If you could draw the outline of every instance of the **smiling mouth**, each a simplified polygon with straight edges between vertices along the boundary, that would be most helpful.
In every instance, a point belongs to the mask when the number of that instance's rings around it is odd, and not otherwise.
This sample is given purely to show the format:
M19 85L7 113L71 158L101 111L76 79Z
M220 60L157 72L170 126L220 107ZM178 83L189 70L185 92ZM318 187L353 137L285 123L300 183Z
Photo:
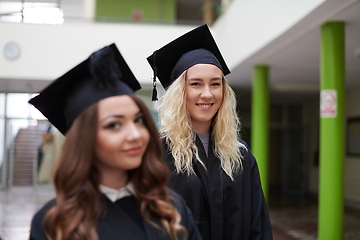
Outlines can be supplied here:
M138 147L137 147L125 150L123 152L127 154L128 155L134 156L140 154L142 151L142 147L140 146Z
M202 108L206 109L210 108L213 104L214 103L202 104L198 104L200 103L196 104L198 106Z

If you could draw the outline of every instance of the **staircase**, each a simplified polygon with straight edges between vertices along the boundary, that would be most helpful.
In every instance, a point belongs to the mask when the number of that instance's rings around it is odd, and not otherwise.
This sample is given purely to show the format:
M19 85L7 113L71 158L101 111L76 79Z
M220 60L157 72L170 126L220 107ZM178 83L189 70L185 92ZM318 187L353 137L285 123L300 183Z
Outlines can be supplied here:
M37 166L37 149L41 142L41 135L46 132L46 126L29 126L28 128L19 130L14 140L13 165L13 178L12 185L17 186L28 186L34 184L34 173L36 173L35 169Z

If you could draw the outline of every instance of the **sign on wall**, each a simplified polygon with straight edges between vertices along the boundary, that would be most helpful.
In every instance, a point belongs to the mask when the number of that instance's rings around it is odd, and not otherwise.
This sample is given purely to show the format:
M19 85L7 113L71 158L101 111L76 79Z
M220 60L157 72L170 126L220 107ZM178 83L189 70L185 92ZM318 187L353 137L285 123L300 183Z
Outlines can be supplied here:
M320 102L320 117L325 118L333 118L337 116L337 94L336 90L323 90L321 91Z

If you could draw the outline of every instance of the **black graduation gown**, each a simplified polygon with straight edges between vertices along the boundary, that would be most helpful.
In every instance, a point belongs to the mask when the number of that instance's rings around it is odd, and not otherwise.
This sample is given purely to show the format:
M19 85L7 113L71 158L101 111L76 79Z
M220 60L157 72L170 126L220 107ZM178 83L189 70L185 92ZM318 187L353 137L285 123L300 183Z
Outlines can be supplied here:
M188 177L186 173L177 174L173 162L173 158L164 140L164 151L164 158L172 173L169 186L183 197L186 203L193 213L194 219L204 240L267 240L272 239L272 231L267 207L261 186L257 163L245 142L240 140L249 150L241 149L241 152L244 157L243 163L243 172L234 176L233 182L222 169L220 165L220 160L213 154L212 140L209 141L208 157L198 136L197 135L196 144L199 150L199 157L207 167L207 172L197 160L193 166L196 176L192 176Z
M123 211L130 206L119 206L118 203L111 202L104 194L102 198L106 210L104 215L97 225L97 232L100 240L146 240L166 240L171 239L160 229L156 228L145 221L141 219L142 224L139 224L134 217L128 214L129 211ZM173 203L180 213L182 218L181 223L188 231L189 240L201 240L201 237L195 224L191 212L181 197L175 193L170 191L170 195L176 200ZM31 225L30 236L30 240L46 240L42 227L42 220L47 211L55 204L55 200L53 199L43 206L34 216ZM140 219L139 215L138 219Z

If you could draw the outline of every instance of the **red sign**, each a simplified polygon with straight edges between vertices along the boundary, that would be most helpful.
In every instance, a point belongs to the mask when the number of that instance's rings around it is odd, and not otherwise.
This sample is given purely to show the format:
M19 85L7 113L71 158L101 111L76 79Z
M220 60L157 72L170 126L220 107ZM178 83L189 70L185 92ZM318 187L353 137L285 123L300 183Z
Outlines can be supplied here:
M132 16L133 20L136 21L142 21L143 19L143 11L138 9L137 9L133 11Z
M337 94L336 90L323 90L321 91L320 104L320 116L323 118L332 118L336 117L337 113Z

